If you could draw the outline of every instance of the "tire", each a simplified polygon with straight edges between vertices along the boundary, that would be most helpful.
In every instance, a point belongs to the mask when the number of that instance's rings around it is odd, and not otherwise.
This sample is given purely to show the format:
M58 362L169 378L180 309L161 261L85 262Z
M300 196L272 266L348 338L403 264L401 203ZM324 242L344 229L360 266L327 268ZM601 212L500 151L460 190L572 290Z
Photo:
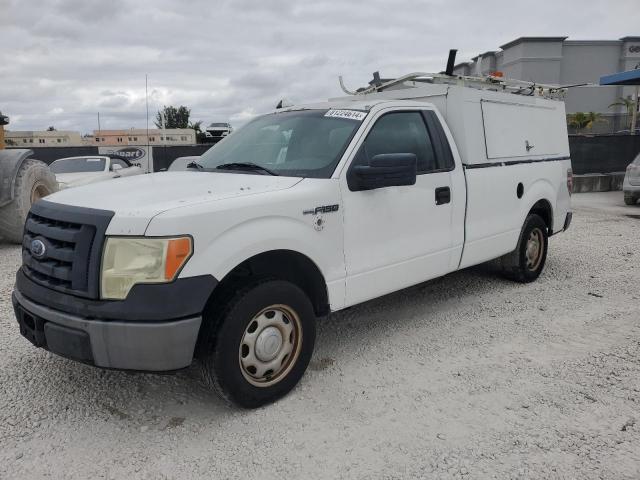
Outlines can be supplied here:
M548 227L542 218L536 214L530 214L526 219L523 226L516 249L511 253L501 257L500 262L504 276L512 280L523 283L528 283L536 280L540 275L544 267L546 261L548 246ZM535 244L538 245L536 250Z
M15 243L22 243L24 224L32 203L58 190L58 184L53 173L45 163L34 159L27 159L22 163L15 180L15 197L12 202L0 208L0 237Z
M637 197L636 199L633 195L625 195L624 197L624 201L626 205L635 205L637 201Z
M290 282L272 279L264 279L251 282L228 296L217 314L213 312L205 319L209 328L206 339L204 356L201 360L205 384L213 388L224 400L244 408L255 408L275 401L291 391L302 377L309 363L315 343L315 314L310 300L302 290Z

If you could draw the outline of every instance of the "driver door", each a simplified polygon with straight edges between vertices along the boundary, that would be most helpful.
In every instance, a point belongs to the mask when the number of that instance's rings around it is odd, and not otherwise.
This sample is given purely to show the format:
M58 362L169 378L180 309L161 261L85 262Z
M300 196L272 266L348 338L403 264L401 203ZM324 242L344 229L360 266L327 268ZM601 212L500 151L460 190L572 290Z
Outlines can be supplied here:
M442 275L451 271L453 198L452 181L453 159L443 153L439 132L433 132L428 129L429 114L435 118L435 113L404 109L379 113L356 152L341 184L344 218L344 239L346 274L346 305L353 305ZM376 155L388 153L414 153L417 158L417 176L415 185L378 188L373 190L353 191L348 187L348 174L355 165L366 164Z

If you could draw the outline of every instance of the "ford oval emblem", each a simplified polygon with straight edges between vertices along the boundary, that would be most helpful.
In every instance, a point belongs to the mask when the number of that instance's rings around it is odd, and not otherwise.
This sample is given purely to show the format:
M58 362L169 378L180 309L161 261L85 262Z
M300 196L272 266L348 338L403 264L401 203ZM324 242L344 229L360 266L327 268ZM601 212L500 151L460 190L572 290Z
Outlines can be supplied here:
M33 239L30 245L30 251L33 257L40 259L44 258L46 251L46 247L43 241L39 239Z

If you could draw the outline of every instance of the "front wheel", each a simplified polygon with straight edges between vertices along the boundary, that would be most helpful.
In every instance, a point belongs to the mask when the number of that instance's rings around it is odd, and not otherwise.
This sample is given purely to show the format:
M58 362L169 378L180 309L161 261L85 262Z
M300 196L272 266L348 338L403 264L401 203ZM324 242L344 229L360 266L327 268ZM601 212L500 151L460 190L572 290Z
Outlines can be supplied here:
M285 395L294 388L305 372L312 354L315 340L315 316L311 302L302 290L290 282L270 279L250 283L232 294L222 307L205 319L212 326L207 344L207 352L202 360L204 381L214 388L224 399L245 408L255 408L274 401Z
M500 259L504 275L508 278L515 281L525 283L531 282L537 279L543 270L546 261L548 246L548 229L546 224L542 218L536 214L529 214L525 220L516 249Z

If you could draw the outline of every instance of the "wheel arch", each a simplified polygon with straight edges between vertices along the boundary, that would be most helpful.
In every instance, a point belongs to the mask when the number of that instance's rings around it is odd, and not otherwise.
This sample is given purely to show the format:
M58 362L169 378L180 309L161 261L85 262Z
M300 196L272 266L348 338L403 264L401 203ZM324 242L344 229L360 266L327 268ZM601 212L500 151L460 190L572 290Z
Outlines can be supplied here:
M547 226L549 235L553 234L553 209L551 204L549 200L543 198L534 203L530 209L528 214L536 214L540 216L544 221Z
M307 295L312 303L316 315L323 316L329 312L329 299L326 281L319 267L307 256L297 251L284 249L265 251L254 255L238 264L222 278L216 290L224 290L244 282L251 278L262 277L271 277L281 280L289 281L302 289Z
M203 314L203 323L199 332L194 353L196 357L201 357L206 354L208 348L207 344L215 330L217 321L206 321L216 317L215 310L222 307L234 295L236 291L248 282L261 277L272 277L276 279L289 281L301 288L310 299L316 316L324 316L329 313L330 307L327 286L323 275L318 266L307 256L296 251L282 249L265 251L248 258L237 265L221 279L207 301Z
M524 202L522 213L521 224L522 226L528 215L534 213L540 215L545 222L548 228L548 234L551 235L554 229L554 202L552 199L556 199L556 193L552 183L545 179L541 179L528 186L525 191Z

